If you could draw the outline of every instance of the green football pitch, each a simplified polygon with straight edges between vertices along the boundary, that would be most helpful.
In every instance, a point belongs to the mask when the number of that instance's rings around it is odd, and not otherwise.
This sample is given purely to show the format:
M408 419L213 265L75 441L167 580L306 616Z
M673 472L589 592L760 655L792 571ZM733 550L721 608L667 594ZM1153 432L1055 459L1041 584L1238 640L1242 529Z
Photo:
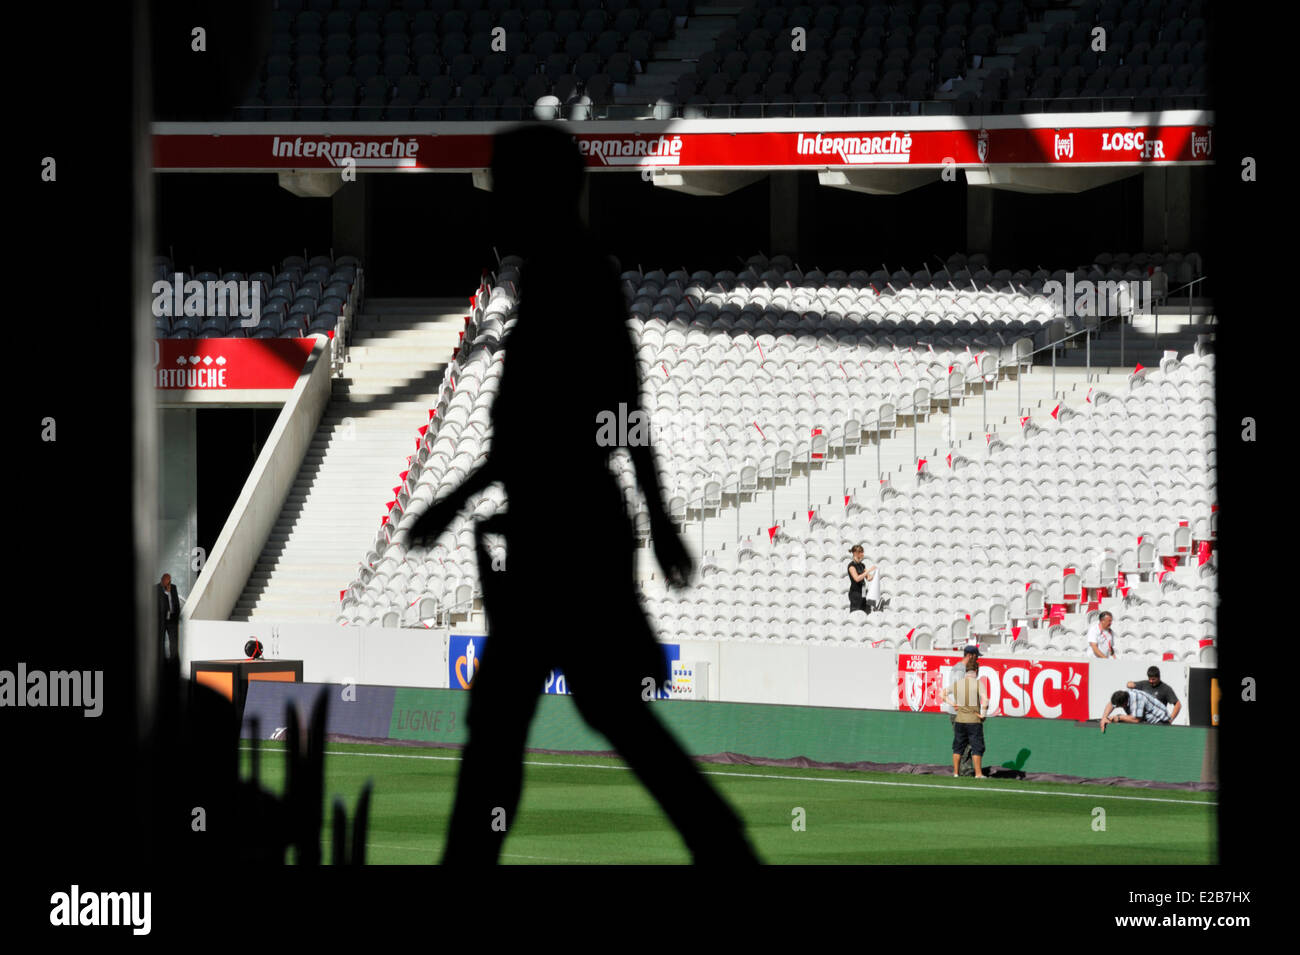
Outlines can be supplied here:
M743 817L752 843L765 863L828 864L1208 864L1216 861L1216 793L842 771L700 764L708 779ZM621 760L593 756L527 754L523 799L505 842L503 864L679 864L691 861L685 846L658 807ZM326 819L321 841L326 844L333 797L342 796L350 817L365 781L373 782L367 857L369 864L429 864L440 858L460 761L458 750L330 743L326 757ZM284 785L283 746L262 743L261 784L279 795ZM243 775L249 775L249 741L241 742Z

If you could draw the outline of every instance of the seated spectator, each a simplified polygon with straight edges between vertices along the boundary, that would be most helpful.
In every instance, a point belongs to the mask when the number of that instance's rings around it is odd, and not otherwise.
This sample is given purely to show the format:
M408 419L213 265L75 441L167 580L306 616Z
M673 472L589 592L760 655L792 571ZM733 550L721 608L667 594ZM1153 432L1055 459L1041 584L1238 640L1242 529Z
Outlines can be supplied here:
M1170 721L1169 712L1161 702L1150 694L1135 690L1131 692L1120 690L1113 694L1103 713L1101 720L1101 730L1104 734L1107 725L1118 722L1133 723L1168 724ZM1119 715L1112 717L1112 712L1116 709L1120 711Z
M1175 722L1181 709L1181 703L1173 689L1161 680L1159 668L1154 665L1148 668L1146 681L1138 682L1129 681L1126 688L1147 693L1155 697L1170 711L1169 722Z
M1112 628L1113 614L1107 610L1099 615L1097 622L1092 625L1087 634L1089 650L1096 658L1115 658L1114 637Z

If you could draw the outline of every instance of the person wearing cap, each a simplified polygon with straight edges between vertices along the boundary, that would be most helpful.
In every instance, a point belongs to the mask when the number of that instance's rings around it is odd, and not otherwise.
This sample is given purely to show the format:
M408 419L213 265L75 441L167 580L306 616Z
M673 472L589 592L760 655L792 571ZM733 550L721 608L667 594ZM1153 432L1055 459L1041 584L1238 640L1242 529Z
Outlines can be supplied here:
M978 677L978 656L967 656L964 678L950 686L945 693L945 701L955 708L952 764L954 777L959 776L959 761L963 752L969 749L973 761L975 778L985 778L981 764L985 748L983 724L988 708L988 697Z
M1162 681L1159 668L1154 665L1148 668L1146 681L1138 682L1131 681L1126 684L1128 689L1148 693L1156 698L1170 711L1169 722L1173 723L1177 718L1181 709L1181 703L1172 687Z
M979 648L975 643L964 646L963 659L950 668L945 679L943 689L945 701L949 690L966 677L967 663L973 660L978 668ZM970 746L965 746L961 755L959 766L960 774L968 776L975 775ZM950 724L954 726L955 733L955 711L950 711Z

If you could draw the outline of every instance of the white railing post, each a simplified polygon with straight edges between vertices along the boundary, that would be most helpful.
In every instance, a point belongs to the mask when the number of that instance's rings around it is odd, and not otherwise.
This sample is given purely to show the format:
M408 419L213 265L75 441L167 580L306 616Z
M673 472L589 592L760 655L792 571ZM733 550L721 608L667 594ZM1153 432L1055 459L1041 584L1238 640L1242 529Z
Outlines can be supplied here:
M705 550L705 508L707 501L707 481L701 492L700 524L701 528L700 554L701 566L703 562Z
M806 466L806 506L805 511L811 510L811 472L812 450L812 440L810 436L809 447Z
M1052 392L1053 400L1055 399L1056 391L1055 387L1056 377L1056 358L1057 342L1053 340L1052 347Z
M1023 364L1019 355L1017 353L1016 357L1017 375L1017 418L1023 416L1022 390Z
M1126 316L1121 312L1120 319L1120 367L1125 366L1125 334Z

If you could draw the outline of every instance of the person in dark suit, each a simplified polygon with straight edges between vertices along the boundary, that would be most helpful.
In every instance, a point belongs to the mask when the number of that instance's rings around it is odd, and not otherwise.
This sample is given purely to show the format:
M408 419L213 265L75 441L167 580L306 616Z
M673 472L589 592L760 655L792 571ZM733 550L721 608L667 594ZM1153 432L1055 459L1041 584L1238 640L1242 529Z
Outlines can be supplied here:
M179 645L178 631L180 607L180 601L169 574L163 574L157 591L158 629L163 642L164 659L170 659L178 655Z
M741 822L646 703L669 679L664 654L639 602L634 578L636 536L618 483L609 466L612 449L599 433L601 415L640 411L640 382L617 269L582 226L577 210L586 170L570 135L552 127L533 124L497 135L492 161L493 200L503 245L521 253L518 321L507 339L503 374L492 412L493 438L489 458L450 494L431 506L410 529L410 542L432 544L473 494L498 481L504 485L509 509L476 526L477 557L490 635L471 689L465 745L443 863L497 863L521 797L525 740L548 672L562 668L580 714L614 745L678 830L696 862L756 863ZM648 511L654 554L670 585L686 585L694 563L666 512L650 438L626 440ZM562 629L538 617L537 608L556 606L558 581L581 609L581 622ZM494 570L482 539L489 531L505 535L509 567ZM515 556L534 544L544 534L547 570L541 574ZM559 343L582 373L557 379Z

